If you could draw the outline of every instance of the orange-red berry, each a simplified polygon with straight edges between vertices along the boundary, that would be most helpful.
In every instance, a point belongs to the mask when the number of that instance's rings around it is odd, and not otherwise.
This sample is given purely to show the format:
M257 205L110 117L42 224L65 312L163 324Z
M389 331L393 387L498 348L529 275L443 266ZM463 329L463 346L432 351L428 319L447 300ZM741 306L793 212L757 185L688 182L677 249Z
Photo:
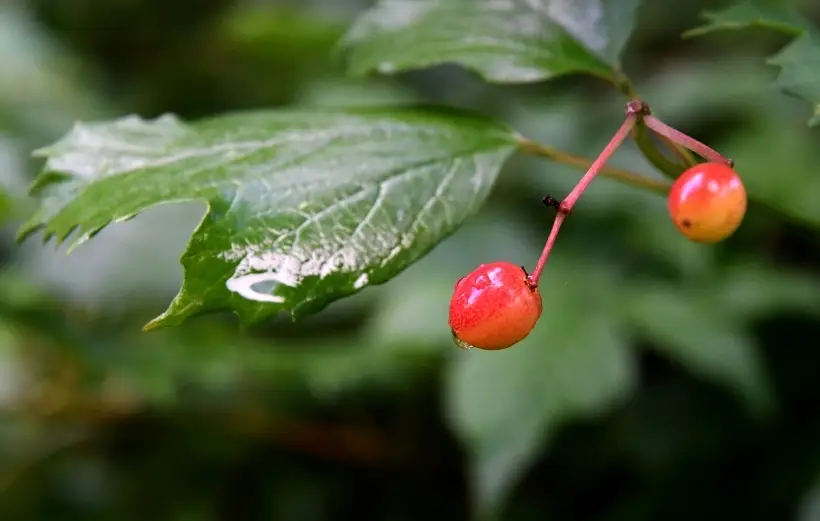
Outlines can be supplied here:
M495 262L488 264L482 264L472 272L458 281L450 304L449 321L455 341L463 347L474 347L487 350L498 350L508 348L525 338L534 327L542 312L542 302L538 290L521 267L508 262Z
M668 205L671 218L681 233L689 239L696 242L713 243L724 239L733 234L742 222L747 208L747 195L744 185L735 171L730 166L720 163L703 163L687 169L674 183L668 197Z

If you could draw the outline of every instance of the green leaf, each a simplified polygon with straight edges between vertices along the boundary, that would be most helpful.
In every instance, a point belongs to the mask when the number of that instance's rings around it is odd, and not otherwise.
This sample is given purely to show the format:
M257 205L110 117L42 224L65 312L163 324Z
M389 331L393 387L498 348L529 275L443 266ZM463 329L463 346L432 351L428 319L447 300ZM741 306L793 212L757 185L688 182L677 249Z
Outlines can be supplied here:
M796 35L802 34L807 30L811 28L811 24L794 11L783 6L768 5L761 2L750 1L736 4L719 11L708 11L703 13L703 17L707 20L707 24L685 32L684 37L699 36L719 31L743 29L754 26L762 27Z
M0 187L0 226L2 226L6 221L10 219L13 213L13 201L11 197L3 191L2 187Z
M768 59L767 63L780 67L781 71L777 79L777 83L784 92L805 100L812 105L813 115L810 121L810 125L820 124L820 36L814 33L806 33L791 43L774 56Z
M758 410L765 411L772 403L771 393L762 362L751 340L744 332L742 323L722 311L712 298L704 298L702 293L688 294L681 292L679 288L663 288L653 287L635 287L630 290L631 296L625 303L625 310L634 326L658 351L687 368L697 375L732 388Z
M279 311L290 309L295 318L319 310L337 299L391 279L459 227L464 220L481 206L506 158L514 151L516 136L508 127L475 115L445 109L407 108L399 109L290 110L237 113L187 124L168 114L150 121L131 116L107 123L79 124L61 140L37 153L49 158L32 191L46 194L41 207L20 230L20 239L43 227L46 237L65 241L73 231L71 249L90 238L111 222L125 220L153 205L188 200L206 201L209 208L182 256L185 276L182 288L166 312L146 326L150 328L179 324L187 317L215 310L232 309L247 323L255 323Z
M820 209L813 194L820 190L820 177L816 176L817 165L820 160L820 150L817 146L817 136L793 125L789 118L779 118L774 114L768 117L762 115L754 120L750 120L726 137L720 147L731 157L737 158L736 167L742 176L750 197L750 203L762 210L776 210L784 217L804 227L820 228ZM778 171L778 175L771 174Z
M575 267L554 258L545 278L556 281L555 285L550 284L541 319L532 334L518 345L504 351L488 352L473 350L462 352L452 365L448 377L448 413L452 427L465 446L470 458L474 500L482 512L491 513L497 510L553 432L567 421L601 412L618 403L632 390L636 382L634 362L627 343L628 339L617 325L617 317L594 303L585 302L585 295L597 294L591 282L586 293L578 287L583 281L574 275Z
M686 32L683 36L698 36L721 30L732 30L755 26L766 27L798 37L777 54L768 59L767 63L781 68L776 84L786 93L803 99L812 105L813 117L808 124L815 125L820 122L820 64L820 34L814 26L797 13L784 7L765 5L758 2L744 2L716 12L708 12L703 15L710 22L703 26Z
M616 2L601 0L579 0L572 2L553 0L384 0L358 18L340 44L346 55L350 74L361 75L376 71L387 74L448 63L456 63L475 72L487 81L502 83L519 83L539 81L571 73L586 73L610 79L619 64L619 56L632 30L638 0L623 0Z
M753 319L761 318L773 313L788 311L796 311L804 313L820 314L820 280L813 274L759 263L736 264L723 271L719 278L717 293L719 297L719 305L744 318Z

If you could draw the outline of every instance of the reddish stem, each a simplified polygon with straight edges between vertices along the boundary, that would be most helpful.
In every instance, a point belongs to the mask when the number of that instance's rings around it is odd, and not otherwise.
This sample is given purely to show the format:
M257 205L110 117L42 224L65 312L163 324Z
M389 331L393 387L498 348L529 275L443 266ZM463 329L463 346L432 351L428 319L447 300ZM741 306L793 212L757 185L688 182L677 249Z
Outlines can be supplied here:
M565 219L568 214L563 212L560 209L556 214L551 230L536 266L530 278L530 280L533 286L537 286L539 278L545 267L549 255L555 243L561 227Z
M649 114L644 114L643 120L647 127L662 136L667 138L676 143L685 147L711 162L723 163L733 167L733 161L727 158L705 144L670 126Z
M530 278L533 284L536 285L545 267L547 260L556 240L561 227L566 218L570 213L577 201L617 149L629 135L635 125L638 114L643 114L646 109L642 103L636 104L631 102L627 106L627 115L624 122L601 153L575 187L557 207L557 213L553 225L538 262Z

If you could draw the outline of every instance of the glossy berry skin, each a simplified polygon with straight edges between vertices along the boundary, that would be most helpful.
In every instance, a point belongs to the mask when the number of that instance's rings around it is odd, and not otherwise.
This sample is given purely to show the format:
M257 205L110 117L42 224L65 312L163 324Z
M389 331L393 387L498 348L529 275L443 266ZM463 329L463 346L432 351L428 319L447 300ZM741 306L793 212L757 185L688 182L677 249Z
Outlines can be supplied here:
M510 347L526 337L534 327L542 312L542 301L538 291L522 268L508 262L496 262L482 265L456 283L454 294L450 303L449 322L454 337L467 347L474 347L487 350L498 350Z
M733 234L741 224L747 208L747 195L744 185L737 174L730 166L720 163L703 163L687 169L674 183L668 196L668 206L671 218L681 233L693 242L714 243L722 240Z

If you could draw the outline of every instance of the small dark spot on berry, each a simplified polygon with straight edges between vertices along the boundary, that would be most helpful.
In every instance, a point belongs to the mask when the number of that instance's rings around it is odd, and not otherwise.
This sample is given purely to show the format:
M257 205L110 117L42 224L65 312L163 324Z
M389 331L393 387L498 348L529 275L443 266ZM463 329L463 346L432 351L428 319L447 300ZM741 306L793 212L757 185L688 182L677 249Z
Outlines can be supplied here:
M464 280L465 277L462 277L458 279L454 286L457 287L462 280Z
M683 219L681 222L682 226L685 228L691 228L692 226L692 222L688 219Z

